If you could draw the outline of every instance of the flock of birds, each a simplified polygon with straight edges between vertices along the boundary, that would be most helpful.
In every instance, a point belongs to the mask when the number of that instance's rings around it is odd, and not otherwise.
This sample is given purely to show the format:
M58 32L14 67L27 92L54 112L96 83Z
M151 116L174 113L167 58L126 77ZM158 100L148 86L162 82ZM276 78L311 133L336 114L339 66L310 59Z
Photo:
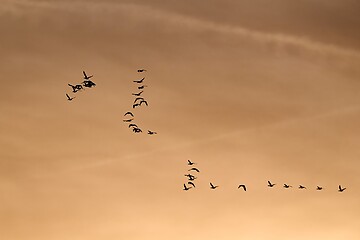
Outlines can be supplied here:
M70 86L72 88L72 92L75 93L77 93L79 91L84 90L84 88L91 88L96 86L96 84L92 81L89 79L93 77L93 75L89 76L87 75L85 71L83 71L84 78L83 76L84 81L80 84L73 85L69 83L68 86ZM75 97L70 97L66 92L66 96L68 101L72 101Z
M185 174L186 177L188 177L188 182L183 184L183 190L187 191L191 189L191 188L195 188L194 180L198 178L197 177L191 174ZM243 189L243 191L247 191L247 188L245 184L239 184L238 187L238 189ZM273 188L276 184L277 183L272 183L271 181L267 181L268 184L266 185L270 188ZM211 181L209 184L211 189L213 190L219 187L218 185L214 185ZM193 167L188 170L189 171L194 171L198 173L201 171L198 168L194 167ZM340 184L338 187L338 192L342 192L347 189L345 188L343 188ZM288 189L288 188L292 188L292 186L285 183L284 185L283 183L283 188ZM187 165L191 166L195 164L195 163L190 160L187 160ZM302 190L307 189L305 186L301 185L300 184L297 188ZM318 191L324 190L322 186L317 186L316 189Z
M148 86L143 84L145 77L140 78L142 79L132 81L137 85L137 90L140 92L134 93L131 94L135 97L132 107L134 109L143 106L143 104L148 107L148 103L142 95L144 91L143 90L143 89ZM128 127L131 128L134 133L142 133L142 129L138 127L138 125L133 122L134 118L134 114L130 111L127 111L124 115L124 117L128 117L127 119L123 119L124 124L125 123L129 123ZM148 129L147 134L152 135L156 134L158 133L153 131L149 130ZM148 71L145 69L138 69L137 72L140 73Z

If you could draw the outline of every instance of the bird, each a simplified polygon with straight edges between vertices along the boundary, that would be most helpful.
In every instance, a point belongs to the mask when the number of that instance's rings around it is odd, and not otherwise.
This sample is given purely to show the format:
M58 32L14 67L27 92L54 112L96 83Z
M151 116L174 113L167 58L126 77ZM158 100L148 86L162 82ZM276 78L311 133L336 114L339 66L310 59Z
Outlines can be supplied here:
M196 179L196 177L194 175L188 174L183 175L188 177L188 180L192 181Z
M219 186L214 186L210 181L210 187L211 189L215 189Z
M157 132L154 132L150 130L148 130L148 134L150 135L157 134Z
M322 190L323 188L324 187L317 186L316 190Z
M75 97L71 97L67 94L66 93L67 99L68 101L72 101Z
M192 185L195 189L195 184L192 182L188 182L188 184Z
M143 86L138 86L139 91L140 90L145 88L146 87L148 86L146 85L141 85Z
M270 183L272 182L268 181L268 187L273 187L277 184L274 183Z
M88 75L84 72L86 71L83 71L84 79L88 80L89 79L92 77L93 77L93 75L89 76L86 76Z
M133 117L134 117L133 113L128 111L128 112L125 113L124 116L129 115Z
M143 101L145 99L141 97L137 97L134 101L134 103L135 103L140 100Z
M188 190L192 188L193 187L187 187L184 183L184 189L183 190L187 191Z
M133 93L131 94L135 96L139 96L144 92L142 91L138 92L140 93Z
M135 133L139 133L143 131L139 128L133 128L133 132Z
M339 186L339 190L337 191L342 192L347 188L342 188L340 184Z
M128 127L130 128L131 127L139 128L138 127L136 124L132 123L131 124L130 123Z
M189 171L194 170L192 171L200 172L197 168L192 168L187 171Z
M130 121L134 120L134 118L130 119L126 119L122 121L124 122L132 122Z
M306 187L305 186L299 185L299 187L297 188L302 189L306 189Z
M90 88L94 86L95 86L97 85L93 82L89 80L86 80L82 82L84 85L84 87L86 87Z
M78 85L73 86L75 85L68 84L71 88L72 86L73 92L73 93L77 93L76 92L83 89L82 85L76 84Z
M286 188L293 187L291 186L286 184L285 183L283 187Z
M188 165L194 165L195 163L189 160L186 161L188 161Z
M137 72L141 72L148 71L146 69L138 69Z
M144 81L145 77L141 78L143 79L138 80L134 80L133 82L138 83L142 83Z
M135 103L134 105L133 103L133 108L135 109L137 107L141 105L139 103Z
M143 100L141 100L139 104L140 104L141 107L142 103L146 103L145 104L147 107L148 105L147 101Z
M238 189L242 187L244 190L245 192L246 190L246 186L242 184L238 186Z

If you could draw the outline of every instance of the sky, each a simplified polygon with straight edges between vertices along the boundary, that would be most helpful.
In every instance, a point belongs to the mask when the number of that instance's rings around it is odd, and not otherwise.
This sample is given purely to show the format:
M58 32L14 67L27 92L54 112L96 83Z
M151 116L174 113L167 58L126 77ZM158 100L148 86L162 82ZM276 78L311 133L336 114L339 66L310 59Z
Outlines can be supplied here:
M164 239L229 240L237 239L298 240L356 240L360 238L360 162L360 99L360 1L302 0L298 1L276 0L182 0L118 0L2 0L0 6L0 100L0 237L7 240L116 240ZM142 95L150 105L132 109L134 93L138 92L136 80L143 78L146 86ZM82 70L93 76L96 87L73 93L68 84L80 84L83 80ZM184 192L182 184L187 183L188 159L196 163L196 187ZM134 122L144 131L135 135L123 120L126 111L134 112ZM246 184L247 192L237 189L239 184ZM277 184L273 188L267 188L267 180ZM219 186L215 191L210 189L209 182ZM341 193L337 192L339 184L347 189ZM147 130L156 131L157 135L146 135ZM294 188L284 189L283 183L291 184ZM66 93L76 99L67 102ZM300 184L307 186L306 190L297 189ZM323 191L316 191L316 185L324 187ZM136 71L141 68L148 69L141 74Z

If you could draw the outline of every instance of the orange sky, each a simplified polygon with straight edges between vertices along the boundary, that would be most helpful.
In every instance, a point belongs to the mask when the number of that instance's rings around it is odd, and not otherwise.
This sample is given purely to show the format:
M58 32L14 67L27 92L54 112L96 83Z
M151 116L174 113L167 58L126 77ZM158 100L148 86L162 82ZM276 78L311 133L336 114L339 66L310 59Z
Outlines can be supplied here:
M0 238L8 240L143 240L193 239L200 240L237 239L260 240L360 239L360 181L359 177L360 137L360 31L360 3L355 0L305 0L293 2L282 0L225 0L191 1L159 0L105 1L2 0L0 6L0 80ZM143 94L150 106L134 109L136 122L145 132L136 136L122 121L124 112L130 111L136 86L132 81L144 76L147 87ZM195 189L185 192L182 188L188 168L187 159L194 161L200 170ZM73 94L67 83L81 83L83 69L94 76L95 88ZM248 192L236 189L240 183L247 184ZM268 179L278 184L272 189L266 187ZM221 187L213 191L209 189L209 181ZM77 97L71 102L66 101L65 93ZM342 193L336 192L339 184L348 188ZM144 134L149 129L159 133L153 136ZM283 183L294 185L292 189L281 188ZM325 187L321 193L315 190L316 184ZM147 73L136 73L138 68L147 68ZM307 186L307 190L297 190L299 184Z

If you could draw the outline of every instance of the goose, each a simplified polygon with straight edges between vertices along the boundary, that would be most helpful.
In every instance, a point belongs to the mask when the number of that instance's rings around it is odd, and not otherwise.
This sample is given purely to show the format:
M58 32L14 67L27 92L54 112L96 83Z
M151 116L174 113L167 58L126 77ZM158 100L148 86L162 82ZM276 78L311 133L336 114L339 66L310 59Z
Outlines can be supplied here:
M194 165L195 163L190 160L186 160L188 161L188 165Z
M299 185L299 187L297 188L302 189L306 189L306 187L305 186Z
M148 130L148 134L150 135L157 134L157 132L154 132L150 130Z
M243 184L242 184L238 186L238 189L242 187L244 190L245 192L247 190L245 185Z
M88 75L84 72L86 71L83 71L84 79L88 80L89 79L92 77L93 77L93 75L89 76L86 76Z
M67 94L66 93L67 99L68 101L72 101L75 97L71 97Z
M141 72L148 71L146 69L138 69L137 72Z
M347 188L342 188L340 184L339 186L339 190L337 191L342 192Z
M144 81L145 77L141 78L143 79L138 80L134 80L133 82L138 83L142 83Z
M273 187L277 184L274 183L270 183L272 182L268 181L268 187Z
M293 187L291 186L286 184L285 183L283 187L286 188Z
M318 186L317 186L316 190L322 190L323 188L324 187Z
M187 171L192 171L192 170L197 172L201 172L196 168L192 168Z
M128 111L128 112L125 113L124 116L129 115L133 117L134 117L133 113Z
M215 189L219 186L214 186L210 181L210 187L211 189Z
M141 85L143 86L138 86L139 91L140 90L145 88L146 87L148 86L146 85Z
M142 91L138 92L140 93L133 93L131 94L135 96L139 96L144 92Z
M184 189L183 190L187 191L188 190L192 188L193 187L187 187L184 183L183 187L184 185Z

